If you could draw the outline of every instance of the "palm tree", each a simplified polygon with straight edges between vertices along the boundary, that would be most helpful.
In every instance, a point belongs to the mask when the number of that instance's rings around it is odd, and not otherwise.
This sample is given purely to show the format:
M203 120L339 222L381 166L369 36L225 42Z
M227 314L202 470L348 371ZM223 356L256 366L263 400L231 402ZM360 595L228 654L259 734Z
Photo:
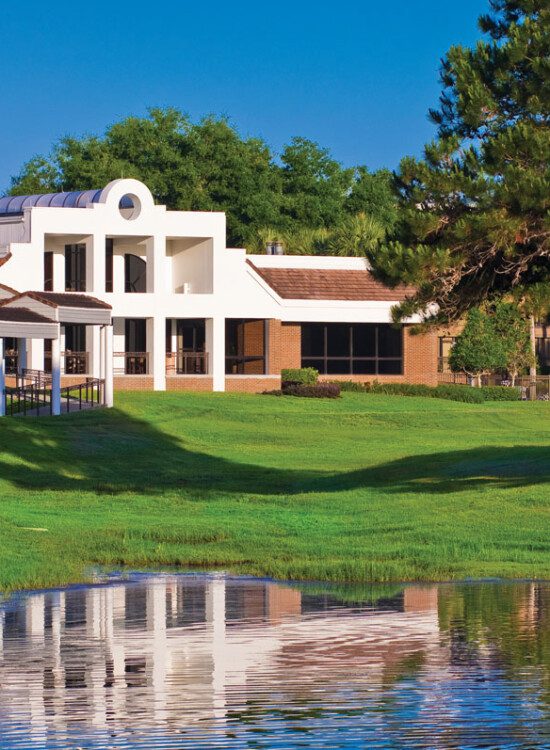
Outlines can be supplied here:
M387 235L383 226L378 220L367 214L361 212L346 219L330 233L328 244L329 252L334 255L365 257L367 253L374 251Z

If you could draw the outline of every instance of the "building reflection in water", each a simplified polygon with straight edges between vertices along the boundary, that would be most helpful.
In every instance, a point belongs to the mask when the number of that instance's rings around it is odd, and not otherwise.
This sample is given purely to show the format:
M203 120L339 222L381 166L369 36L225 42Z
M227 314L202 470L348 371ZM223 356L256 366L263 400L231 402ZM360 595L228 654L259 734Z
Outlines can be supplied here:
M311 711L311 727L319 716L346 717L346 712L372 702L369 731L402 732L391 724L392 708L383 708L389 691L413 678L418 727L426 725L452 746L458 730L452 727L461 706L444 702L449 684L461 677L456 670L456 654L462 635L440 627L441 597L446 613L453 605L444 589L417 586L391 591L375 605L342 604L335 596L268 582L219 576L149 576L123 582L21 596L0 605L0 713L1 747L104 747L155 746L156 738L177 738L178 746L201 747L198 737L234 738L253 724L257 731L278 730L299 712ZM538 615L535 586L527 586L516 611L522 622L534 622Z

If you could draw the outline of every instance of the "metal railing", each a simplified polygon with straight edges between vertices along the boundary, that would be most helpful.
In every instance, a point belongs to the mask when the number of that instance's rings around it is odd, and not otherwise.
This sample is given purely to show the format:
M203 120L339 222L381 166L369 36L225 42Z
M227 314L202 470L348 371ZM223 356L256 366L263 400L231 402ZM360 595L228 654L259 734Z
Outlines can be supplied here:
M51 373L36 369L24 368L18 376L18 386L23 387L27 385L32 385L40 389L44 389L51 385L52 381Z
M85 382L61 388L61 410L68 413L72 411L81 410L87 407L98 407L104 404L105 381L100 379L87 378Z
M126 375L145 375L149 373L149 354L146 352L114 352L114 373Z
M62 354L62 372L68 375L86 375L89 371L89 356L88 352L63 351Z
M34 384L31 384L13 388L9 387L5 388L5 397L6 415L13 416L18 414L29 415L39 415L42 409L47 408L47 413L52 414L51 389L42 388L38 387Z
M18 370L18 365L19 357L17 351L11 350L6 350L5 355L5 371L7 375L16 375Z
M191 375L204 375L208 374L209 368L209 357L207 352L197 351L179 351L175 353L168 353L166 356L166 374Z

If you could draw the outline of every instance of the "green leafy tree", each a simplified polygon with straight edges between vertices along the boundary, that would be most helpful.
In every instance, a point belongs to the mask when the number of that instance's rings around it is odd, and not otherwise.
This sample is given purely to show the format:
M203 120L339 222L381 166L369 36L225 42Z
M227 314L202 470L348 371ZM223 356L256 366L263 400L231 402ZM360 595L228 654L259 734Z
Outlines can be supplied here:
M371 173L366 166L361 166L356 169L355 177L350 192L345 201L345 210L352 215L364 214L372 218L382 225L386 232L392 232L396 225L399 217L398 197L395 189L393 175L388 169L381 169Z
M407 282L415 285L418 293L395 310L398 320L418 311L435 323L459 319L468 309L511 292L517 287L550 280L550 6L547 0L490 0L491 13L480 18L479 25L485 36L474 48L452 47L444 60L441 74L443 89L439 109L429 113L438 130L438 140L426 146L423 160L404 158L397 176L403 215L400 240L387 243L382 250L372 254L371 261L379 277L391 283Z
M534 360L534 355L531 347L529 323L515 303L511 302L498 302L495 307L492 316L492 320L494 331L505 351L506 367L513 385L521 372L531 367Z
M320 148L317 144L304 138L294 138L290 144L286 146L281 156L282 168L283 220L291 227L303 226L311 228L332 227L339 223L343 216L345 200L351 188L353 177L353 169L343 169L341 165L331 157L327 149Z
M103 137L64 138L56 145L49 157L33 157L12 182L11 194L16 194L97 188L116 178L133 177L144 181L150 188L157 201L173 209L188 210L219 210L227 213L228 241L232 244L245 244L253 234L255 227L276 223L280 217L280 176L267 146L260 139L243 139L225 119L206 118L194 124L182 113L174 109L152 109L146 118L130 117L110 126Z
M452 372L463 372L475 380L477 386L481 386L481 376L507 367L507 349L501 337L496 334L494 317L479 308L474 308L469 311L466 323L462 332L457 338L451 350L449 357L449 364Z

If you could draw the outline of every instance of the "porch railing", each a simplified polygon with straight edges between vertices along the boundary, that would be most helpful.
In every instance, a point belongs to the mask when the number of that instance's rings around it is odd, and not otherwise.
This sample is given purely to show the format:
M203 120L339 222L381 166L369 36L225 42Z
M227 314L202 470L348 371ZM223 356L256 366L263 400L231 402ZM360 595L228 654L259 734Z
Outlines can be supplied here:
M208 374L209 368L209 357L207 352L190 352L180 351L176 353L170 353L166 355L166 370L167 374L188 375L204 375Z
M43 409L46 409L46 413L52 414L51 389L38 387L34 383L13 388L5 388L5 397L6 415L13 416L18 414L29 415L39 415Z
M119 375L145 375L149 373L149 354L146 352L114 352L114 374Z
M61 410L68 413L72 411L81 410L87 407L97 407L104 404L104 393L105 381L100 379L87 378L85 382L61 388Z
M86 375L89 371L89 356L88 352L82 352L66 351L62 353L62 371L68 375Z
M24 368L18 378L18 386L23 387L27 385L32 385L39 389L43 389L51 386L52 380L51 373L36 369Z

